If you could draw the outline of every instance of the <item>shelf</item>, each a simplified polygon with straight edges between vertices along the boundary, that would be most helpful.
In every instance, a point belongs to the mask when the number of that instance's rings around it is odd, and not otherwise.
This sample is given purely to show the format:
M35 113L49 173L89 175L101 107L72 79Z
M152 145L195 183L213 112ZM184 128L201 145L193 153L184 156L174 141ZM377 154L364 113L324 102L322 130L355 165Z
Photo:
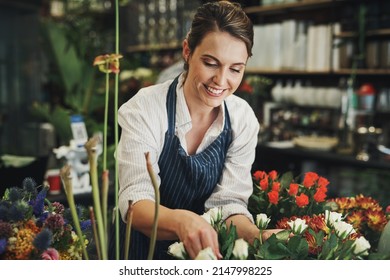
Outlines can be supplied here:
M308 1L292 3L276 4L275 5L259 6L248 7L244 9L247 14L267 15L271 14L284 13L294 11L307 10L311 10L334 6L342 2L347 2L342 0L316 0L318 1L311 0L313 1Z
M366 37L385 37L390 36L390 29L388 28L384 29L366 30ZM341 32L337 34L333 35L336 37L341 38L353 38L358 37L358 34L355 32L349 32L345 31L347 32Z
M130 53L133 52L142 52L155 51L174 50L180 49L182 45L181 46L181 42L173 42L171 43L162 44L148 45L140 45L128 46L126 50Z
M353 69L342 69L334 71L330 70L331 71L316 71L294 70L287 70L283 69L279 70L274 70L255 68L248 68L244 71L248 74L274 75L281 75L279 76L288 75L293 75L299 76L297 75L313 76L330 75L339 76L350 75L353 71ZM356 69L356 75L390 75L390 69Z
M295 159L308 160L313 160L321 162L326 163L333 166L349 166L357 168L366 168L373 169L390 170L390 160L380 159L374 159L369 161L365 161L357 160L354 156L350 155L346 155L338 154L334 152L322 151L318 151L299 148L281 148L271 147L265 143L263 144L259 144L257 148L257 152L260 156L265 151L269 152L273 154L282 154L290 157Z

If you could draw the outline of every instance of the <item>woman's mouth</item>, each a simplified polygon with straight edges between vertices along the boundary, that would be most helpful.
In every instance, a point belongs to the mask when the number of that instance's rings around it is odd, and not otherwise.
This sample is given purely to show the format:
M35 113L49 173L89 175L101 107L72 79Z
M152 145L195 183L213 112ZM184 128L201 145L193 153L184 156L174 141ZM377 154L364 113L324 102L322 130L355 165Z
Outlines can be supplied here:
M217 89L209 86L205 86L206 89L210 96L211 95L215 97L218 97L222 95L224 91L223 89Z

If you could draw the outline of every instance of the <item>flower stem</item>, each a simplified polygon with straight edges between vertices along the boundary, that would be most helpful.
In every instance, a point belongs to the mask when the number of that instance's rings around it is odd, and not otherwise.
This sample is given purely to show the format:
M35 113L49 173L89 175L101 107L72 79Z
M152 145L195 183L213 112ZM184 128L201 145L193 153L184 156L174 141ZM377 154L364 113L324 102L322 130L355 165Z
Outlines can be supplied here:
M101 252L99 244L100 244L99 238L97 230L96 221L94 214L94 212L93 207L89 207L89 210L90 216L93 232L94 239L95 241L95 246L98 258L99 259L101 260L102 258Z
M97 221L98 232L100 244L100 247L102 255L102 259L107 259L106 232L104 229L103 219L100 198L98 183L97 168L97 160L96 149L98 138L93 136L85 145L86 150L87 150L90 168L90 173L92 189L92 193L94 206L95 214Z
M118 162L119 161L115 160L115 207L114 211L115 219L115 237L116 259L119 259L119 221L118 196L119 191L118 176ZM119 79L119 75L117 72L115 75L115 85L114 104L114 108L115 138L115 151L117 150L119 134L118 121L118 111L117 113L118 105L118 96L119 88L118 90ZM115 53L119 55L119 1L115 0Z
M153 185L155 194L155 212L153 226L151 234L149 251L148 256L148 260L151 260L153 257L157 234L158 221L159 209L160 201L159 188L157 182L152 165L150 162L149 153L148 151L145 155L146 160L147 164L147 169Z
M82 233L77 213L73 193L72 179L70 173L70 165L65 165L60 171L60 175L64 186L65 192L72 217L76 232L77 233L85 260L89 260L89 257L86 248L83 234Z
M128 203L127 220L126 227L125 246L125 250L124 259L127 260L128 258L130 246L131 235L131 231L133 212L133 207L131 199Z

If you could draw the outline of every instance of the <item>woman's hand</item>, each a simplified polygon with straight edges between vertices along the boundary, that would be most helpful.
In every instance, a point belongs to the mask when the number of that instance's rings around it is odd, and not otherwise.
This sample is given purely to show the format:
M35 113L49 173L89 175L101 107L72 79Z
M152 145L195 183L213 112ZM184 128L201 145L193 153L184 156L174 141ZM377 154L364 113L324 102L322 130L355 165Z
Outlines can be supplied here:
M205 219L198 215L192 212L184 210L175 210L176 214L177 214L179 219L177 232L176 232L179 238L183 243L191 259L195 259L198 254L201 250L206 248L210 246L214 253L217 258L222 258L219 248L218 237L216 232L213 228Z

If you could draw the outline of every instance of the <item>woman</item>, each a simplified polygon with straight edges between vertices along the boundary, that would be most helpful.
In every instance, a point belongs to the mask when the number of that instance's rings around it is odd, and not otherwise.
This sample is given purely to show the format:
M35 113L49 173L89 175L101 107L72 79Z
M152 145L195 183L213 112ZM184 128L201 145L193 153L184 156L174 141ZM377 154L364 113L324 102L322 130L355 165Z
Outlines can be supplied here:
M140 90L137 94L119 109L119 122L122 132L117 154L119 165L119 180L120 186L119 203L122 219L125 220L129 200L133 200L133 232L131 238L131 258L146 260L154 215L154 191L146 168L145 153L149 152L154 171L158 176L160 187L160 202L157 240L154 259L167 259L167 247L178 239L182 241L191 258L195 258L200 250L210 246L217 257L221 258L216 231L200 215L213 207L222 207L223 217L235 225L240 236L251 242L259 236L259 231L253 223L252 217L247 208L247 201L252 192L251 166L254 160L259 126L253 110L247 103L233 94L240 85L253 44L253 28L251 22L239 5L226 1L202 4L195 14L191 29L183 43L184 72L175 79ZM264 239L273 232L264 233Z

